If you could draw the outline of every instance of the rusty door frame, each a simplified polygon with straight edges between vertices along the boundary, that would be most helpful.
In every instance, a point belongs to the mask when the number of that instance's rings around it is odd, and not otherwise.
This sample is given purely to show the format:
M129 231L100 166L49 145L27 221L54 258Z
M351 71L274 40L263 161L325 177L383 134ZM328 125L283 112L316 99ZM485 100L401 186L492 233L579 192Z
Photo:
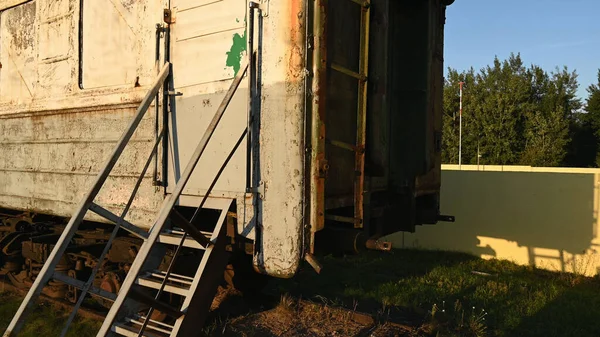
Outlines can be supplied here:
M361 34L359 44L359 70L356 72L335 64L329 64L327 57L327 14L328 0L315 0L312 12L308 15L312 20L312 35L309 39L308 45L312 47L312 65L306 64L312 67L312 97L309 139L310 145L310 180L309 203L310 215L309 219L311 232L310 247L310 252L314 252L314 234L324 228L325 220L325 181L329 167L325 152L325 143L346 149L355 153L355 174L353 192L354 217L328 216L334 220L353 224L355 228L363 228L364 204L366 123L369 43L370 23L370 0L346 0L361 6L360 28ZM350 144L326 138L327 80L327 73L329 69L342 73L358 80L357 96L358 102L356 113L357 118L356 143Z
M323 229L325 220L325 178L328 166L325 156L325 128L326 96L327 48L327 0L315 0L312 12L306 17L312 17L312 38L308 39L312 41L312 65L306 64L312 67L312 93L310 109L311 114L310 119L309 135L307 140L310 145L310 170L309 175L310 179L309 204L310 213L309 217L310 229L310 253L314 253L314 241L315 233Z

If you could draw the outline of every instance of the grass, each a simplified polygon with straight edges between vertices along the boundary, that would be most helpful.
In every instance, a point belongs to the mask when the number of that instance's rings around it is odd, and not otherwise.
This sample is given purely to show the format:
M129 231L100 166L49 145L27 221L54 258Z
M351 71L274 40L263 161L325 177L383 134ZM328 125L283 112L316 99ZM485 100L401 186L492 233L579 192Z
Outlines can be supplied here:
M203 328L205 335L214 336L226 331L233 332L227 336L328 336L334 330L337 336L366 336L366 333L355 334L365 327L349 320L344 312L337 312L335 308L340 306L372 314L378 323L379 329L371 335L376 336L559 336L600 337L600 279L565 273L555 273L516 265L506 261L484 260L465 254L432 251L396 250L389 253L371 252L363 255L338 258L326 257L321 260L324 267L320 276L307 266L293 280L271 280L265 292L279 299L279 305L272 310L260 310L255 314L242 314L239 318L223 317ZM36 309L22 336L57 336L69 313L43 304ZM0 330L4 331L20 302L20 297L4 292L0 297ZM68 336L94 336L101 323L88 319L77 320ZM384 333L386 320L416 327L409 333ZM297 302L300 298L309 300L316 305Z
M420 321L426 328L421 332L426 335L459 336L600 336L600 281L596 278L564 273L554 273L516 265L507 261L483 260L466 254L432 251L396 250L389 253L371 252L364 255L340 258L327 257L322 260L324 267L320 277L311 270L303 270L295 279L274 281L270 290L279 293L288 292L296 296L313 297L323 297L337 301L351 308L358 304L358 310L379 312L395 319L414 323Z
M70 313L54 306L44 303L40 303L29 316L22 331L19 335L25 337L32 336L59 336L64 325ZM4 332L22 301L21 296L8 292L0 293L0 331ZM71 326L67 336L78 337L95 336L100 327L101 322L95 320L83 318L78 318Z

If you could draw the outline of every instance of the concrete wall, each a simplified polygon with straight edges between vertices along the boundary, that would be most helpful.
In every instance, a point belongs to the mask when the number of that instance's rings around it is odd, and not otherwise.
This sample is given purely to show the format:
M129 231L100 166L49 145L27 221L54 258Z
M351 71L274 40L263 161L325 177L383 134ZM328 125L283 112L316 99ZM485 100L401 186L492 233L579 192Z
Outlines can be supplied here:
M419 227L415 233L400 233L392 235L391 239L395 247L437 249L468 252L484 258L507 259L519 264L559 271L574 272L590 275L600 274L600 223L597 215L600 202L600 169L536 168L529 167L473 166L462 165L462 171L456 166L444 165L442 173L441 214L456 215L456 222Z

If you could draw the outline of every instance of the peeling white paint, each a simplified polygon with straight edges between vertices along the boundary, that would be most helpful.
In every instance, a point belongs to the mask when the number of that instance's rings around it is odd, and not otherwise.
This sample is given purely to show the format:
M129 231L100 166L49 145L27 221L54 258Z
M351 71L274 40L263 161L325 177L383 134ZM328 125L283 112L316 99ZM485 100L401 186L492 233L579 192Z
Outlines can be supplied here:
M263 235L259 253L254 260L256 269L262 270L269 274L284 277L292 277L299 266L302 247L302 202L304 175L294 173L303 171L303 96L303 25L302 13L305 1L293 0L291 1L270 1L269 16L265 18L264 41L269 47L264 48L263 62L264 80L260 144L261 148L261 179L267 185L268 191L265 199L260 201L259 209L263 212L258 217L263 229Z
M83 63L79 59L79 0L34 0L3 11L0 15L0 142L0 207L32 210L65 216L69 216L114 146L155 75L154 45L155 41L154 26L161 21L165 0L103 0L85 1L83 13ZM302 18L303 0L272 2L265 22L264 39L262 123L260 141L261 180L267 185L266 197L258 203L258 215L245 192L246 146L243 142L215 187L213 196L237 199L239 232L250 238L254 237L255 224L261 224L262 238L257 247L260 254L255 257L255 266L263 272L280 277L291 277L298 268L301 253L303 173L303 138ZM176 165L183 168L230 84L236 69L229 63L227 53L233 50L243 56L243 51L232 48L235 39L244 39L247 8L247 0L199 1L171 0L177 23L172 25L171 47L175 87L184 94L177 98L173 134L177 142L177 159L173 155L170 164L170 187L174 186ZM242 83L187 188L181 205L195 206L246 125L247 83ZM152 106L97 199L99 204L115 212L122 208L150 150L154 136L154 112ZM162 191L151 185L151 178L146 176L127 220L141 226L150 226L164 198ZM0 6L14 6L18 1L0 0ZM79 86L80 62L83 66L83 90ZM19 32L10 26L8 22L18 22Z

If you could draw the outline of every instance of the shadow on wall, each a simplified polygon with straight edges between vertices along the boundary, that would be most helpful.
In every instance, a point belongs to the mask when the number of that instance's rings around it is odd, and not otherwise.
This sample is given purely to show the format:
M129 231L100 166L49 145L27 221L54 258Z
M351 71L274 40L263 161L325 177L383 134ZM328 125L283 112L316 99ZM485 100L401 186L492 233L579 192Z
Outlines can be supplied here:
M463 165L463 171L446 169L442 173L441 209L443 214L456 215L456 222L419 227L415 233L400 233L392 235L390 239L396 247L450 250L468 252L484 258L496 258L507 259L517 263L551 270L573 272L590 275L600 273L600 225L598 221L600 170L579 170L530 168L526 171L480 171L468 171Z

